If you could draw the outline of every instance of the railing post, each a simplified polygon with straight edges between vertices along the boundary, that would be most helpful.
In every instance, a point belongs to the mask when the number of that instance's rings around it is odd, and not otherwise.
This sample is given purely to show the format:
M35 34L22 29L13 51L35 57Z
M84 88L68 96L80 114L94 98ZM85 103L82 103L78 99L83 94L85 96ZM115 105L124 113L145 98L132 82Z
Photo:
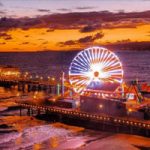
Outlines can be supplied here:
M21 107L22 109L21 105L19 111L20 109L19 113L20 111L20 116L22 116L22 111Z
M30 108L28 108L27 115L31 116L30 115Z
M41 112L39 108L37 111L37 115L40 115Z

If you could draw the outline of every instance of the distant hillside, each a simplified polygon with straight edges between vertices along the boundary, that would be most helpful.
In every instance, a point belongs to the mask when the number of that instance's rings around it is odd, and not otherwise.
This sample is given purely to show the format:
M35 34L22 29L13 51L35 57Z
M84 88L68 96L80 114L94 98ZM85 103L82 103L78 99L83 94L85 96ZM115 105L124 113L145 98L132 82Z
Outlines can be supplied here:
M114 50L141 50L139 51L144 50L150 50L150 42L146 41L148 42L119 42L121 43L118 42L114 44L109 44L105 45L106 47Z

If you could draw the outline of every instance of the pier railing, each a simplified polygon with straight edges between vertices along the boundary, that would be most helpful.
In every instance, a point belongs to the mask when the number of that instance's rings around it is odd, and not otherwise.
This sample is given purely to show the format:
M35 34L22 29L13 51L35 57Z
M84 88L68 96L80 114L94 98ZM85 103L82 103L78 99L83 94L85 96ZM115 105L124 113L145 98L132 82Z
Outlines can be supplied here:
M21 106L23 108L25 108L33 110L40 110L42 113L42 110L45 114L49 112L56 114L60 114L59 115L71 117L77 119L86 120L90 121L99 122L107 125L108 124L112 125L113 126L117 127L117 130L119 130L119 127L125 127L129 129L132 134L133 129L134 130L137 130L139 132L144 132L144 135L149 136L150 134L150 122L148 121L141 120L137 120L132 118L118 117L114 116L109 116L102 114L96 114L85 112L79 110L63 108L56 107L50 106L44 106L28 104L23 103L19 102L16 103Z

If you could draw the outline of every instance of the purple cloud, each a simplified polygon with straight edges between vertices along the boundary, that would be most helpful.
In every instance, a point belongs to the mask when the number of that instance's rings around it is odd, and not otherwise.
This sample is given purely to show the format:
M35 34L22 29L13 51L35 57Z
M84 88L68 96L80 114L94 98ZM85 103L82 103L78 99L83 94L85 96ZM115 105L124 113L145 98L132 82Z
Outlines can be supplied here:
M81 13L77 12L73 13L57 14L52 14L40 16L33 18L5 18L5 17L0 19L0 31L5 31L20 28L24 30L27 30L31 28L47 28L51 29L49 31L57 29L77 29L81 32L90 32L101 29L114 28L121 28L126 27L131 28L135 27L140 23L146 24L150 23L150 11L140 12L120 13L114 13L106 11L101 11L103 12L85 12Z

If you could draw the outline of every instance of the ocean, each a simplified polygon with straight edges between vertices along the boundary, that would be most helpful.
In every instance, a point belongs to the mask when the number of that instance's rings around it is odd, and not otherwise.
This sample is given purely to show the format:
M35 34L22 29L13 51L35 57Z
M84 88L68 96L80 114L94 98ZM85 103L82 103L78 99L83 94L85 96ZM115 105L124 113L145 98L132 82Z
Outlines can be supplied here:
M24 72L28 71L29 72L33 75L37 75L45 77L50 76L57 77L61 76L61 71L64 71L68 76L68 72L70 64L78 52L79 51L74 51L72 52L43 52L15 53L0 53L0 65L10 65L18 67ZM138 79L144 81L142 80L149 82L150 80L150 51L133 51L127 50L125 51L115 51L116 54L120 59L123 65L124 75L124 80L127 81Z

